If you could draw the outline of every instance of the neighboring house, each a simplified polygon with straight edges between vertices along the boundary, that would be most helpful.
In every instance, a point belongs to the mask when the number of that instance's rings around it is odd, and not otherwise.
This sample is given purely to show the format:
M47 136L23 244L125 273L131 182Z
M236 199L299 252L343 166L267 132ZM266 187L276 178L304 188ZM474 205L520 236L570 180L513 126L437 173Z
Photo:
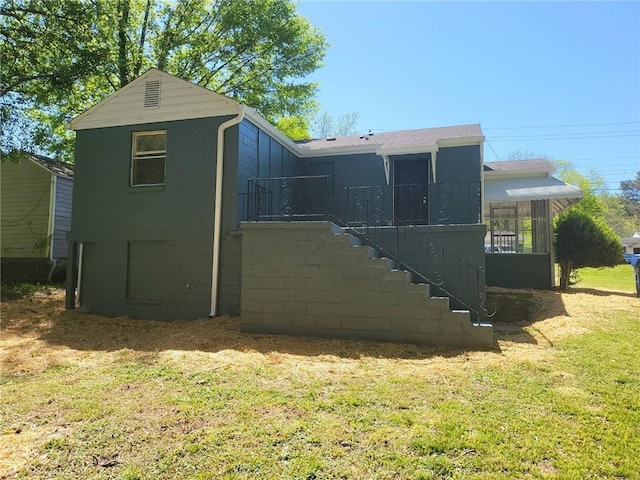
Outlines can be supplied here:
M19 162L5 161L1 163L1 235L2 281L50 281L55 269L66 262L68 249L66 237L71 225L71 212L73 177L72 165L39 155L25 155Z
M629 254L640 254L640 232L636 232L630 237L622 237L621 241L624 247L624 253Z
M555 285L555 277L553 247L553 217L581 199L583 194L580 188L565 183L551 175L556 170L547 159L496 162L486 162L484 166L484 215L487 231L485 238L487 285L516 288L552 289Z
M251 109L230 99L157 70L152 69L70 122L77 138L71 251L80 253L78 281L68 282L67 308L79 307L96 313L168 320L240 313L243 331L417 342L437 345L486 346L493 344L492 327L486 321L484 225L482 221L483 135L479 125L455 126L293 143Z

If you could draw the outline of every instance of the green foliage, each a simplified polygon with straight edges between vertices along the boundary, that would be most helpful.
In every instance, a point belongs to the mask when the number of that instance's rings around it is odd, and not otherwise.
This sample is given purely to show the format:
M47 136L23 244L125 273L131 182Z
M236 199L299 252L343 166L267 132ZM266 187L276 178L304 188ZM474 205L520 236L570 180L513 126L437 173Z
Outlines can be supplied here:
M631 214L629 209L626 208L620 195L614 195L602 193L599 198L603 208L603 217L605 220L620 237L629 237L640 228L640 214Z
M589 176L584 176L575 170L571 162L559 160L553 162L558 171L558 177L563 181L581 188L583 192L583 198L571 209L577 209L593 217L601 217L604 213L604 208L598 194L605 185L605 179L595 170L591 170Z
M636 220L636 225L640 225L640 171L638 171L635 179L631 180L623 181L620 184L621 193L619 197L626 212Z
M299 117L283 117L276 122L276 127L285 135L294 141L307 140L311 138L309 131L309 122L303 118Z
M152 66L228 96L254 108L272 123L283 117L295 116L306 117L313 113L316 85L301 80L321 65L327 44L322 34L297 13L292 0L179 0L171 3L158 0L96 0L89 2L78 0L15 0L0 7L0 104L2 115L12 119L5 126L9 133L3 132L3 138L17 138L12 134L25 120L30 126L29 139L3 141L2 151L6 153L22 146L43 145L45 149L67 159L71 157L73 138L64 128L66 122L129 82Z
M569 278L573 269L584 267L611 267L623 262L623 247L616 233L601 218L593 217L578 209L572 208L560 215L555 225L554 242L556 256L561 269L561 276L560 285L561 289L567 289Z

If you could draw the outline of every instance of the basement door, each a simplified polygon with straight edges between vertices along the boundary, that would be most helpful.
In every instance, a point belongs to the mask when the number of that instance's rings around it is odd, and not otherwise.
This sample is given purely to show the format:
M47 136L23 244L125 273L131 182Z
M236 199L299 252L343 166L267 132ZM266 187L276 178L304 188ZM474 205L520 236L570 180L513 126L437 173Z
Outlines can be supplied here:
M429 160L427 156L422 158L402 160L398 159L394 161L394 215L401 220L414 225L425 225L429 223L428 185Z

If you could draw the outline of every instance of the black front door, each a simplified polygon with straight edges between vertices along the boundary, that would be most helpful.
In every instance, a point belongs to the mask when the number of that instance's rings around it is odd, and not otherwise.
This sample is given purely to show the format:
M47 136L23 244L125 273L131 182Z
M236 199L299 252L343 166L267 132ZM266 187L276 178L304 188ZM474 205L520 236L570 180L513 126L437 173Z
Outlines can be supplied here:
M394 212L395 216L404 221L413 224L420 224L424 225L429 223L428 186L428 158L417 158L419 159L399 160L394 161Z

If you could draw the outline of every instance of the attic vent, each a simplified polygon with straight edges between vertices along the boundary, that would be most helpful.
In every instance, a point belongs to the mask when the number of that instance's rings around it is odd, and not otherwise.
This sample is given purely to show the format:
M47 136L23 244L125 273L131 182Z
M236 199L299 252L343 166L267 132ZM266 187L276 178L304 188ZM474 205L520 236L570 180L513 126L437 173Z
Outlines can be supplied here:
M160 107L160 90L161 80L150 80L145 83L144 103L144 107L147 108Z

